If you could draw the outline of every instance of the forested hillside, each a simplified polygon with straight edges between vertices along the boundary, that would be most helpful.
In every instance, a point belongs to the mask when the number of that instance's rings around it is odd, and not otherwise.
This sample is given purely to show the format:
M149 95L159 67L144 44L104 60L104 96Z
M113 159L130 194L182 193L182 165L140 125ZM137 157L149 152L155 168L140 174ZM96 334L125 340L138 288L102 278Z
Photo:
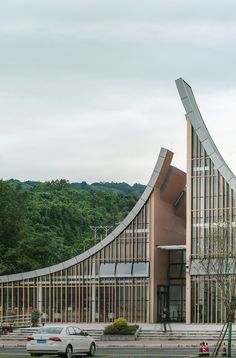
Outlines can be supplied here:
M125 183L95 183L90 185L85 182L79 183L70 183L64 180L58 180L44 183L28 181L23 183L16 180L0 181L0 275L32 270L57 263L79 254L95 243L94 226L101 226L97 233L97 240L101 240L105 236L106 230L111 231L121 221L134 205L144 189L144 185L138 184L131 186Z

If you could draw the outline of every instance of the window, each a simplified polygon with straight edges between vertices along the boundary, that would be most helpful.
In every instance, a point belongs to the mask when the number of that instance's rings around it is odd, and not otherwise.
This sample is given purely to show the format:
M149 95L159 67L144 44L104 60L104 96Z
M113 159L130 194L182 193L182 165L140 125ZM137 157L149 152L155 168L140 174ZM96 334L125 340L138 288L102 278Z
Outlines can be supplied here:
M149 277L149 263L145 262L141 262L139 263L134 263L133 266L133 277Z
M130 277L132 272L132 263L118 263L117 265L116 272L116 276L119 277Z
M102 278L110 277L114 277L115 275L115 265L117 264L113 263L101 263L100 267L99 276Z
M68 327L66 331L67 333L67 334L71 335L75 335L76 334L74 328L72 327Z

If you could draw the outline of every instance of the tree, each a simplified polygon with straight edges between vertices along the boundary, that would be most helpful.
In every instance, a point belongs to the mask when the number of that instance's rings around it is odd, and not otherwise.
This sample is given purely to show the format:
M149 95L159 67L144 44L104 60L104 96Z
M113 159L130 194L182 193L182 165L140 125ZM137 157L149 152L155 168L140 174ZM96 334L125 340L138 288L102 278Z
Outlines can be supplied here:
M22 239L27 236L28 230L28 197L27 193L23 192L19 186L14 187L7 183L1 180L0 183L0 246L1 262L0 266L1 274L7 274L10 272L14 272L14 268L16 267L16 263L15 248Z
M83 182L84 189L72 185L67 181L62 179L44 183L34 182L22 182L14 180L9 182L0 181L0 252L1 256L0 265L0 275L9 274L37 269L64 261L81 253L94 245L94 234L90 226L103 226L114 228L117 222L121 221L136 203L137 197L137 188L133 189L126 183L99 183L99 189ZM100 241L105 235L104 229L99 236ZM129 195L125 194L126 186L129 190Z
M212 228L209 229L208 244L209 242L208 250L201 250L201 257L195 263L195 269L198 269L200 275L206 275L215 280L220 291L224 307L225 307L228 332L228 356L231 356L231 337L232 323L234 320L234 314L236 306L235 304L236 298L236 229L232 222L226 221L222 221L217 224L213 224Z
M41 314L39 310L35 309L34 309L31 314L31 323L33 327L37 326L39 322L39 320L41 316Z
M228 222L222 222L215 225L209 232L209 250L201 250L201 255L195 264L199 269L199 273L210 277L215 280L222 294L222 298L226 312L226 317L231 318L233 313L232 310L232 299L235 295L236 287L236 255L235 228Z

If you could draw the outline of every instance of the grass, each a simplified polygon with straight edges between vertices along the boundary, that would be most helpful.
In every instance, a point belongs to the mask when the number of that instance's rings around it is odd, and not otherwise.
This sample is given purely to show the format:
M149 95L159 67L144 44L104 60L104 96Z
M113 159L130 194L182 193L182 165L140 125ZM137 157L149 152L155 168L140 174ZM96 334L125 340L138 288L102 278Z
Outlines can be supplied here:
M1 355L0 353L0 358L31 358L31 356L29 354L25 355ZM46 355L42 356L42 358L55 358L58 356L51 356L53 355L49 356L44 356Z
M18 356L14 355L0 355L1 358L17 358L15 357L20 358L28 358L31 356L27 355L16 355Z
M31 358L29 354L27 355L1 355L0 353L0 358ZM151 355L146 355L140 356L139 354L138 358L152 358L155 356ZM166 356L159 356L158 354L154 357L159 358L173 358L173 356L169 356L165 355ZM174 356L177 358L188 358L195 357L197 356ZM127 356L123 357L121 356L117 356L120 358L137 358L137 356ZM45 356L45 355L41 357L44 358L55 358L58 356ZM109 358L113 358L113 356L105 356L104 358ZM102 358L101 356L99 354L99 358ZM84 356L77 356L80 357L86 357ZM96 354L95 357L96 358Z
M0 358L30 358L30 355L1 355L0 353ZM49 358L49 356L44 356L44 358ZM52 356L50 357L52 358Z
M28 354L29 355L1 355L0 353L0 358L30 358L32 357ZM46 355L42 356L42 358L55 358L58 356L44 356Z

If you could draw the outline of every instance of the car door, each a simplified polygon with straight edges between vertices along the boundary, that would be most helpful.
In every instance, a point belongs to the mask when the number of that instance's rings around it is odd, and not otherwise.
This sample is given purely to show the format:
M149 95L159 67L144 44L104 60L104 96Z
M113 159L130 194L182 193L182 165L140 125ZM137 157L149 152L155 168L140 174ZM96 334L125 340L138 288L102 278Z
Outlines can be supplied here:
M89 349L89 345L87 337L85 336L83 331L77 327L74 327L74 329L76 333L76 346L78 347L78 351L83 352L87 352Z
M66 330L67 335L68 339L68 345L70 341L71 344L73 349L73 352L76 352L76 333L73 327L69 326L68 326Z

